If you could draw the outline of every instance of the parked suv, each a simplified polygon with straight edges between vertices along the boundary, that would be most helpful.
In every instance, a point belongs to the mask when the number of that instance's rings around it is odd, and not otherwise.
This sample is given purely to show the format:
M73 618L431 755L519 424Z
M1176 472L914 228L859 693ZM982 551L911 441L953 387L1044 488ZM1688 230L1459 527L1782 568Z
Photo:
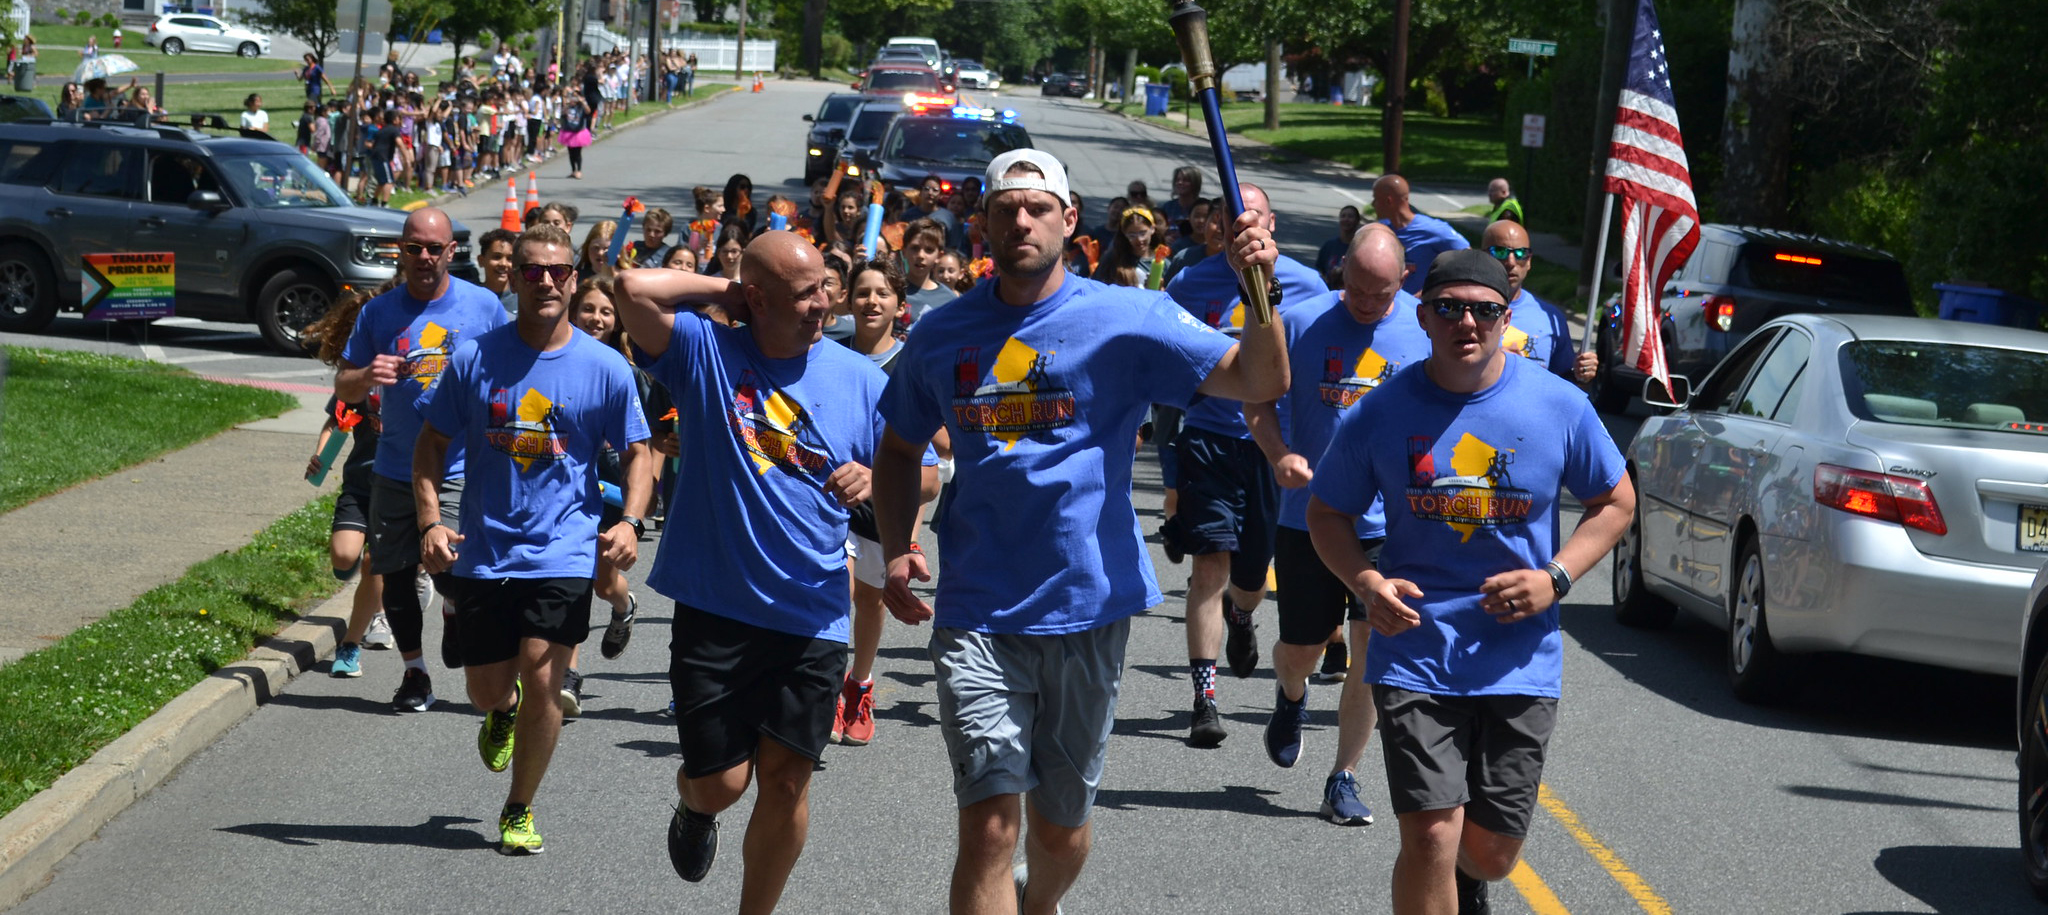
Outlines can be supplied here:
M1660 303L1660 328L1670 374L1700 379L1753 330L1775 318L1793 313L1915 315L1903 269L1889 253L1861 245L1777 230L1705 223L1697 249L1666 285ZM1618 295L1608 300L1597 338L1600 367L1594 381L1594 402L1602 411L1619 412L1642 392L1645 376L1632 365L1620 365L1620 300Z
M178 55L187 50L229 52L245 58L257 58L269 52L271 41L269 36L240 26L228 24L212 16L180 13L161 16L151 24L144 37L147 44L158 47L167 55Z
M0 124L0 331L37 332L62 311L81 311L81 261L86 253L169 251L174 254L175 306L179 316L255 324L270 347L285 354L302 353L299 333L345 291L372 289L395 274L404 212L354 205L327 175L296 150L259 132L231 130L217 115L195 115L191 120L227 135L212 135L191 127L136 121L74 122L32 119ZM470 255L468 230L457 223L451 273L474 281L478 274Z

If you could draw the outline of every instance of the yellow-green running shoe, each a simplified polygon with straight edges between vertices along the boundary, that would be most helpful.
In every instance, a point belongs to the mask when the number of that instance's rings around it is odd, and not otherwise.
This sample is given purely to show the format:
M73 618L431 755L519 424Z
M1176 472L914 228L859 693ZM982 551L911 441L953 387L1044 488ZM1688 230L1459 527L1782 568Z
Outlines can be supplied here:
M501 840L498 850L503 856L537 854L544 851L542 836L535 829L533 814L530 807L516 807L508 804L500 819Z
M482 761L491 772L503 772L512 761L515 726L520 702L523 701L523 685L515 679L515 705L509 712L489 711L480 726L478 737L478 748Z

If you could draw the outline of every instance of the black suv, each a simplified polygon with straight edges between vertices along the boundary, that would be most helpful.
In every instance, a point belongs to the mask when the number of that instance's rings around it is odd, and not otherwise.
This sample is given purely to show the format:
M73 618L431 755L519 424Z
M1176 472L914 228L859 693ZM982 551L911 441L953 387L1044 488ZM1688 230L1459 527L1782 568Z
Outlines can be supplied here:
M1697 249L1666 285L1660 303L1660 328L1670 374L1702 379L1735 345L1764 323L1787 313L1916 315L1902 268L1890 254L1866 246L1777 230L1705 223ZM1597 338L1600 367L1594 382L1594 402L1602 411L1619 412L1642 392L1645 375L1632 365L1620 365L1620 296L1608 299Z
M807 114L802 118L811 125L808 131L803 181L808 184L831 173L839 153L839 145L843 142L855 111L866 97L859 93L833 93L824 99L815 115Z
M298 334L346 290L373 288L394 275L405 212L357 205L304 155L260 132L233 130L216 115L196 115L185 127L157 121L60 121L34 118L0 124L0 331L35 332L48 325L61 310L81 310L81 261L84 254L165 251L175 255L176 311L180 316L255 324L270 347L288 355L304 352ZM476 280L466 229L457 223L451 274Z
M918 108L895 118L873 152L863 153L857 164L872 171L887 185L913 188L927 175L937 174L949 186L956 186L968 177L981 177L994 157L1014 149L1033 147L1029 133L1016 122L1015 111L963 106Z

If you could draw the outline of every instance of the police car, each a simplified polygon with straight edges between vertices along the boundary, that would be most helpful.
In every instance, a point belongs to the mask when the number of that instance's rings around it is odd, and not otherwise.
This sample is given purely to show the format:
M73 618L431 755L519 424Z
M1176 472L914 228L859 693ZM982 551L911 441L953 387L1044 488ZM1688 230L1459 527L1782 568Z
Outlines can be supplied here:
M990 161L1006 151L1034 146L1028 132L1018 121L1015 110L951 104L949 100L906 97L905 112L894 119L876 147L854 162L877 175L884 183L896 186L914 186L928 175L938 175L949 187L969 177L982 177Z

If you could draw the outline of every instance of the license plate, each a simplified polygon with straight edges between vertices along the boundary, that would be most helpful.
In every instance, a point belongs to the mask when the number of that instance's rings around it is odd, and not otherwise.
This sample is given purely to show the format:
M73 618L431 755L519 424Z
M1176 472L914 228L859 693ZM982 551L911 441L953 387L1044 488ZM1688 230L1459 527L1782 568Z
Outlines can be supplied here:
M2019 510L2018 549L2025 551L2048 552L2048 506L2021 504Z

